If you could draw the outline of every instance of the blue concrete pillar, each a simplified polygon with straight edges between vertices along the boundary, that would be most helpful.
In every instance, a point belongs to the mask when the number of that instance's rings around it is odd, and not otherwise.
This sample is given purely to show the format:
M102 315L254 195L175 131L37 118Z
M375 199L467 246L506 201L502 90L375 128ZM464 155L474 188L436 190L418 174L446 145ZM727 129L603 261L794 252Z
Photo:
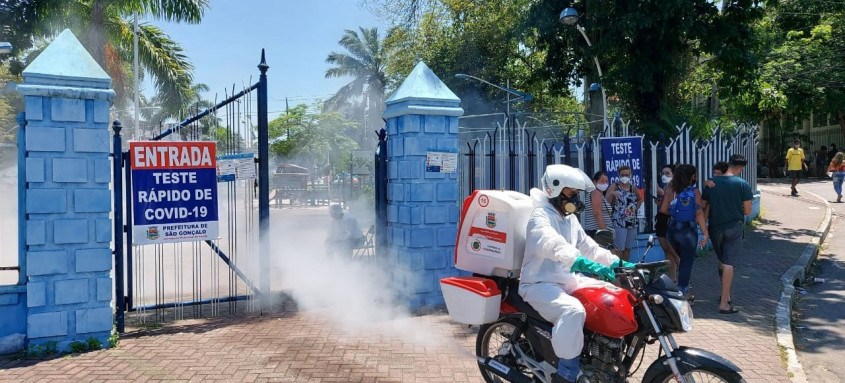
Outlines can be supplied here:
M111 210L109 110L114 97L110 77L106 74L69 30L65 30L23 71L24 82L17 87L25 100L25 197L25 218L21 223L25 241L20 246L24 256L26 274L27 334L30 346L53 342L59 351L67 351L72 341L85 342L93 337L106 345L113 323L111 261L112 224L109 215Z
M458 116L463 114L459 98L421 61L386 102L385 117L387 121L388 166L387 249L388 263L393 269L394 281L410 309L433 308L444 304L438 279L458 273L453 266L454 249L459 215L458 186L458 174L451 161L458 158L457 136L458 132Z

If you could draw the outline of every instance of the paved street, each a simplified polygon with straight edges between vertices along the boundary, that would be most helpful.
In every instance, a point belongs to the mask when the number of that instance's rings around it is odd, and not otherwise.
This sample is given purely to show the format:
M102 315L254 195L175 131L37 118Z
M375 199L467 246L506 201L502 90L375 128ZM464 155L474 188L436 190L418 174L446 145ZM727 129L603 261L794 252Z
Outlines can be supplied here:
M815 277L820 278L824 281L806 286L806 294L801 294L796 306L798 317L795 334L795 341L799 359L810 382L842 382L845 376L845 365L841 364L845 357L845 276L845 228L840 216L845 209L845 204L835 202L835 194L830 181L812 181L798 188L816 194L829 200L834 211L834 220L830 231L818 257L818 266L815 271Z
M280 265L288 271L279 275L293 286L292 296L305 302L298 312L285 312L266 315L247 314L200 320L188 320L166 323L163 327L147 326L128 328L118 348L46 360L32 359L0 361L0 381L199 381L203 380L305 382L481 382L473 357L476 329L449 323L448 316L441 313L401 319L403 311L384 303L380 270L358 265L333 265L300 258L298 262ZM737 364L747 382L790 382L774 334L774 313L780 293L779 278L797 259L822 220L824 207L821 202L807 197L791 198L784 186L763 184L763 219L754 230L747 233L746 254L738 263L733 300L740 313L729 315L718 314L716 261L712 254L696 259L692 284L696 297L694 331L676 337L680 344L703 348L723 356ZM657 355L657 347L648 348L640 374ZM294 250L307 244L295 241L287 243ZM287 235L304 235L291 229ZM279 258L291 253L280 250Z

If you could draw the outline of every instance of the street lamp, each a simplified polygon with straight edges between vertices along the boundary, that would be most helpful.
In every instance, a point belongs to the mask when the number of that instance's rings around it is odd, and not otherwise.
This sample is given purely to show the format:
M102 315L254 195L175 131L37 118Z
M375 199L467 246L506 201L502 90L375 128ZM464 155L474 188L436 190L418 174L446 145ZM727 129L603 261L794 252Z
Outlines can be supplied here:
M461 73L455 75L456 78L465 79L472 79L483 83L491 86L508 93L507 106L506 112L510 124L510 103L522 101L527 102L532 100L533 96L529 94L515 90L510 88L497 85L477 77L465 74L459 74ZM512 100L509 95L514 95L518 97Z
M522 92L506 87L500 86L479 78L474 76L459 73L455 75L456 78L467 79L472 79L486 84L513 95L518 96L518 98L511 100L509 97L507 103L514 102L523 101L527 102L532 100L533 96L529 94Z
M513 128L513 119L510 113L510 103L520 101L527 102L533 99L532 95L506 87L500 86L474 76L463 74L456 74L454 77L464 79L472 79L483 83L508 93L506 115L507 120L506 133L510 135L510 139L508 143L509 156L510 160L509 164L510 168L510 190L516 190L516 164L515 160L518 153L524 153L525 139L523 136L521 127L517 126L520 131L518 134ZM517 96L514 100L510 98L511 94ZM520 149L516 151L517 146Z
M7 42L0 42L0 54L10 54L12 51L13 47L11 43Z
M603 73L597 56L593 55L593 59L596 66L599 77L599 83L592 83L589 89L594 92L600 89L602 94L602 113L603 129L610 129L610 134L613 135L612 128L608 125L607 116L607 100L605 88L600 84L603 79ZM569 26L573 26L578 30L585 40L588 46L592 48L592 44L583 27L578 23L579 15L576 9L572 8L566 8L560 13L559 21L563 24Z

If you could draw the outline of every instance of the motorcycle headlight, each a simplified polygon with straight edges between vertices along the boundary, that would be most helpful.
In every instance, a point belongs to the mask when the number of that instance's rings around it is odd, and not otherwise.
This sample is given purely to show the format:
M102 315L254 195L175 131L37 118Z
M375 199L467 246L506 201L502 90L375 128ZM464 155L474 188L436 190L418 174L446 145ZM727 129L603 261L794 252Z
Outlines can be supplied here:
M687 332L692 330L693 315L690 304L687 300L673 299L668 299L668 300L677 312L683 329L683 331Z

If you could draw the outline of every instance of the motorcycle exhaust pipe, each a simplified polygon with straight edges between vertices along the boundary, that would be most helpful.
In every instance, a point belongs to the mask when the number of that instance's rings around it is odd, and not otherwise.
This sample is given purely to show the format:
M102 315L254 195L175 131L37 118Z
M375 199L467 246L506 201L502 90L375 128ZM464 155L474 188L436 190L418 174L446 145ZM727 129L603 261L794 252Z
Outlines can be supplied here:
M507 366L489 357L486 358L478 356L477 359L478 363L488 371L512 383L533 383L534 380L515 369Z

